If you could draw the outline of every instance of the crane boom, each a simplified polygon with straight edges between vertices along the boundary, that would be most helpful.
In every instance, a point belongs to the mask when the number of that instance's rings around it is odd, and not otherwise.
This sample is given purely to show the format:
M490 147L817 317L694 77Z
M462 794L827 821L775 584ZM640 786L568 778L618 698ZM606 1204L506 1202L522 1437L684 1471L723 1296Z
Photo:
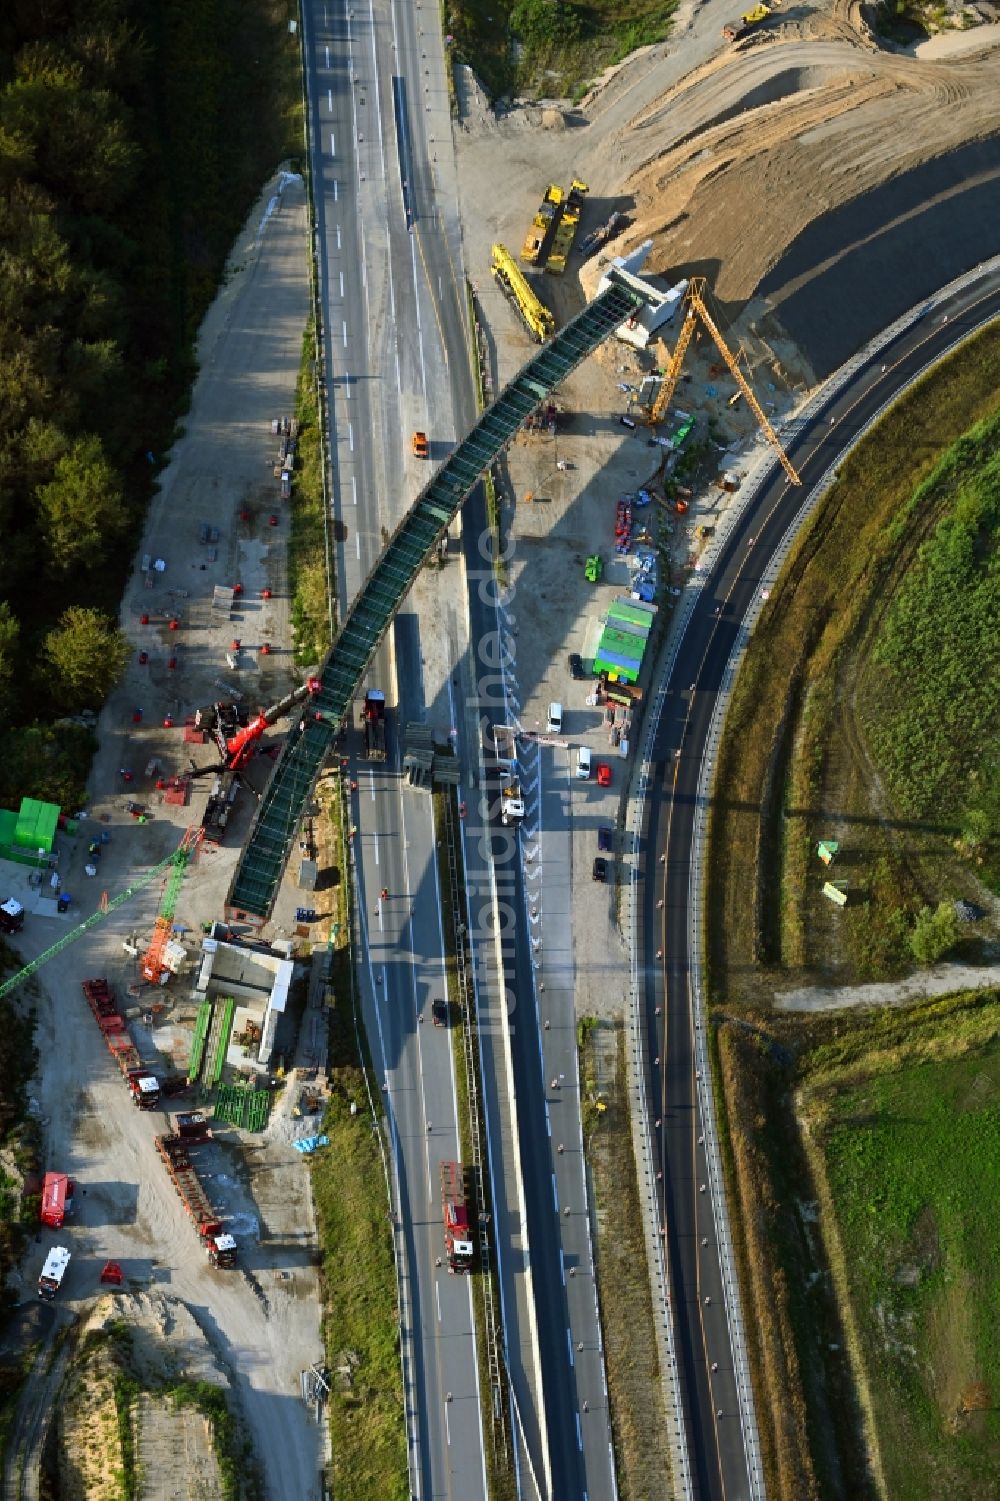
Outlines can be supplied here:
M673 354L669 362L649 416L650 425L655 425L660 421L672 398L678 381L686 352L694 332L696 317L693 307L689 307Z
M178 859L179 850L173 850L169 855L142 874L121 892L110 900L106 907L97 910L76 927L0 984L0 999L4 998L59 953L129 900Z
M680 373L680 367L693 333L695 317L700 318L716 346L792 484L801 485L801 479L788 457L777 435L707 308L702 294L707 282L703 278L693 277L685 294L687 313L675 350L649 416L650 423L659 422L671 399Z
M149 948L142 962L141 970L143 978L150 983L159 984L169 971L163 960L164 951L170 938L176 902L188 865L203 837L204 831L200 826L192 826L187 829L180 845L172 857L173 868L166 883Z

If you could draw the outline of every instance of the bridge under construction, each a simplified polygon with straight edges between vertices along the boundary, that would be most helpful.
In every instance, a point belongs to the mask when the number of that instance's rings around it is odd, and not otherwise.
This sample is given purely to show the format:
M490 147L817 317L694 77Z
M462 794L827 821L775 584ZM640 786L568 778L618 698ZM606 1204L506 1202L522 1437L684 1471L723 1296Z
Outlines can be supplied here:
M611 273L608 287L535 355L485 412L421 492L393 534L346 617L318 674L319 687L298 725L285 742L259 804L229 892L226 910L235 918L263 923L270 915L303 811L339 728L347 716L369 664L417 574L484 472L488 470L525 420L576 367L644 304L640 291Z

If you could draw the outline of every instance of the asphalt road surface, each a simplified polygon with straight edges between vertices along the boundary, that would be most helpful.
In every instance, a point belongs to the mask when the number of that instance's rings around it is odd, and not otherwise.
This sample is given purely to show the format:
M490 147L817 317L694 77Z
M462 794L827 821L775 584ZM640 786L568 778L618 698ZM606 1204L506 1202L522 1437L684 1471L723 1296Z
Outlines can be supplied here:
M702 590L678 651L654 748L641 847L640 952L643 966L648 1058L652 1059L650 1085L660 1124L649 1123L662 1172L662 1221L666 1225L680 1382L695 1495L703 1501L747 1501L752 1496L710 1194L702 1127L697 1100L694 1023L689 985L692 844L697 788L714 702L741 623L760 590L768 566L809 491L868 420L916 374L942 355L961 333L1000 313L1000 276L960 294L919 321L873 359L788 448L803 481L801 490L790 486L776 463L772 478L730 534Z
M453 259L459 241L457 210L436 198L429 146L440 106L447 122L447 94L431 102L420 14L384 3L312 0L303 13L321 303L326 331L323 366L330 407L333 529L341 608L354 597L427 473L410 452L410 433L419 427L431 437L432 458L453 438L450 349L465 350ZM394 627L394 648L412 668L399 674L404 690L389 715L387 760L366 762L356 726L347 736L360 918L367 962L362 985L364 1019L376 1073L385 1083L401 1276L405 1395L413 1492L416 1497L486 1497L471 1279L449 1275L444 1260L438 1164L459 1158L453 1058L449 1035L431 1024L431 1003L446 993L431 800L403 793L398 726L423 717L415 620L410 616ZM394 699L395 661L388 645L379 652L369 680ZM442 46L435 12L427 13L438 53Z

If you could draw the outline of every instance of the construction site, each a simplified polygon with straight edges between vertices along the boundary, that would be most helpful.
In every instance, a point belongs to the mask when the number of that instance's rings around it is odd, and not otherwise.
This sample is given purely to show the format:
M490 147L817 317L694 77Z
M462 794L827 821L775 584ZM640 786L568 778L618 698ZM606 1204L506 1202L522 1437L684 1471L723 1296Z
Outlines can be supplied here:
M284 176L266 189L233 253L233 268L202 330L192 408L151 508L120 618L134 649L123 680L100 711L87 808L11 814L3 832L3 926L34 975L41 1068L32 1097L49 1167L72 1184L74 1246L43 1309L29 1300L63 1223L48 1219L12 1290L31 1307L13 1333L28 1340L72 1306L97 1329L124 1318L142 1363L194 1372L235 1397L270 1498L311 1496L323 1459L319 1261L305 1158L315 1145L325 1103L325 982L333 913L322 845L308 816L267 924L250 925L226 905L236 864L281 743L317 690L316 679L296 668L286 558L296 476L295 382L309 302L306 194L300 179ZM614 258L647 289L646 306L525 421L496 470L518 635L524 727L544 731L547 701L586 703L599 711L598 748L626 758L669 610L753 462L770 444L792 485L799 481L781 446L781 424L822 376L894 315L878 292L853 285L850 255L877 200L886 224L905 210L887 187L900 174L927 172L929 278L959 267L936 214L955 215L953 158L996 195L994 36L972 32L920 57L879 51L857 7L838 0L832 11L683 7L672 43L614 68L581 102L585 128L568 133L569 107L526 105L495 115L468 69L458 69L457 169L486 392L496 389L600 290ZM620 1014L629 977L605 964L613 922L588 888L574 913L581 1014ZM137 1444L147 1454L169 1455L176 1443L206 1469L202 1496L222 1495L209 1446L186 1417L153 1400L144 1405ZM349 729L371 759L385 757L384 693L369 691ZM818 237L807 258L829 278L812 288L798 237L836 216L839 249ZM87 1447L78 1391L67 1399L59 1440ZM425 642L428 678L449 681L449 640ZM970 213L969 265L997 226ZM843 316L820 317L817 305L850 287ZM519 818L520 787L508 781L504 822ZM910 306L925 285L917 268L899 303ZM21 1464L33 1439L26 1428L8 1449ZM611 789L598 810L614 822L620 790ZM95 1468L88 1496L112 1495ZM107 1418L107 1370L95 1387Z

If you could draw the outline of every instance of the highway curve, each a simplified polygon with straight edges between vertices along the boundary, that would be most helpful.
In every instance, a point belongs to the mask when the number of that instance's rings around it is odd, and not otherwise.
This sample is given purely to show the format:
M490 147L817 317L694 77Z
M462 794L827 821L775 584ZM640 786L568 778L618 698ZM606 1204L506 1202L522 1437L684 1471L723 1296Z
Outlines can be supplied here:
M698 1105L695 1066L695 1019L690 985L692 844L698 784L714 705L741 623L758 594L770 563L813 487L874 414L967 332L1000 313L1000 273L995 273L937 307L875 355L796 437L788 451L803 480L802 489L791 488L777 464L722 546L681 638L651 749L649 782L639 846L638 890L640 983L647 1047L649 1096L657 1118L645 1123L662 1173L660 1213L666 1232L681 1399L695 1496L701 1501L746 1501L755 1494L740 1422L736 1372L725 1307L710 1188ZM752 1324L753 1309L744 1308L744 1324Z

